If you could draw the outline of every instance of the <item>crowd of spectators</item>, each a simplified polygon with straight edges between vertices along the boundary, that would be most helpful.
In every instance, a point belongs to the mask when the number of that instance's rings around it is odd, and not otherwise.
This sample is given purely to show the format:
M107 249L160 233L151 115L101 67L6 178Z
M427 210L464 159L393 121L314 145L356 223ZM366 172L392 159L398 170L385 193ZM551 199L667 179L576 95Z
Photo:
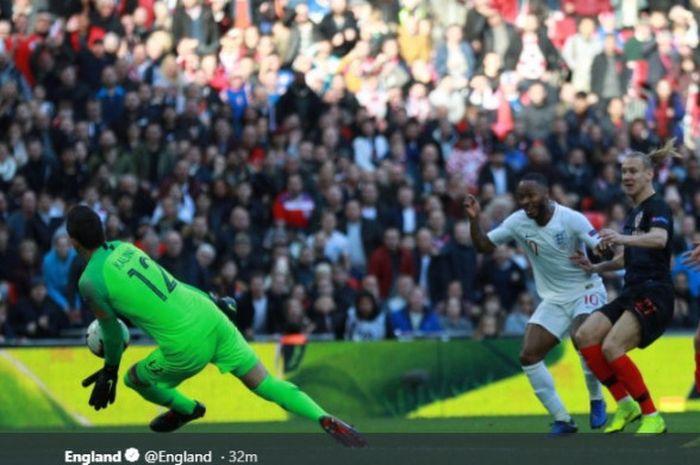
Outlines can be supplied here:
M657 187L673 210L676 234L674 253L681 254L700 238L695 228L700 215L700 129L698 29L700 1L607 0L0 0L0 340L55 337L86 325L92 318L75 289L84 263L71 248L62 220L68 208L78 202L91 206L103 217L108 238L132 241L177 278L208 291L235 296L240 303L236 322L246 337L297 332L369 341L415 333L474 335L479 338L521 333L537 302L528 263L518 248L502 246L490 258L475 254L462 207L464 192L475 193L482 204L484 227L489 230L517 207L512 196L518 177L528 170L550 178L554 200L586 213L596 227L619 227L629 207L619 185L619 160L629 150L647 151L674 136L685 157L659 169ZM684 268L678 259L673 269L677 295L675 326L691 327L697 323L700 272ZM612 298L621 284L620 274L604 276Z

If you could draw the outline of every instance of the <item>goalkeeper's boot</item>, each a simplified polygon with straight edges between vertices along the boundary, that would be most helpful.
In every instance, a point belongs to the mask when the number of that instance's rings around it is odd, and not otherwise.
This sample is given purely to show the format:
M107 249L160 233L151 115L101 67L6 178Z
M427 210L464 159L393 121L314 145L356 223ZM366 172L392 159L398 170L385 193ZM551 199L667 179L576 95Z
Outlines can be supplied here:
M549 434L551 436L563 436L576 433L578 431L578 427L572 418L568 421L563 421L559 420L552 423L551 428Z
M614 433L623 431L627 425L637 420L641 417L641 410L638 404L630 398L629 398L618 403L618 407L609 426L603 431L606 433Z
M337 441L346 447L357 448L365 447L368 444L362 435L350 425L337 418L330 416L323 416L319 421L322 428Z
M205 415L206 407L202 404L196 401L196 405L191 415L183 414L171 409L153 419L149 425L151 430L155 432L171 432L178 429L187 423L202 417Z
M590 405L590 409L589 420L591 429L598 429L604 426L607 421L606 402L602 399L597 399L595 400L591 400Z
M636 434L662 434L667 432L665 422L660 414L657 413L652 415L643 415L641 421L639 428L637 429Z

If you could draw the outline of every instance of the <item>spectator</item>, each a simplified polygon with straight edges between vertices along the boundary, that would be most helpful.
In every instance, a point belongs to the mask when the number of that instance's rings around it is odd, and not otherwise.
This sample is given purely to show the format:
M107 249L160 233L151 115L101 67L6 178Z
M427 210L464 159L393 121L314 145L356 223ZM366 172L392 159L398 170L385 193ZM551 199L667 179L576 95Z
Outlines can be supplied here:
M535 308L534 298L528 292L523 292L518 296L517 303L515 306L506 318L504 325L502 334L505 336L524 336L530 318L534 312Z
M656 85L656 92L650 99L647 109L646 118L648 127L654 130L659 140L664 141L674 136L678 140L683 140L683 135L681 123L685 113L683 102L680 96L672 90L671 83L666 79L660 79Z
M216 252L213 246L207 243L202 243L196 248L196 252L192 255L188 269L188 276L187 283L205 292L210 292L213 288L213 274L211 267L216 258Z
M26 180L30 189L36 192L40 191L47 183L54 169L54 164L44 152L43 144L39 138L32 138L27 144L27 153L28 159L26 164L21 168L19 172Z
M414 261L416 265L416 281L418 285L423 291L427 298L428 305L435 305L444 299L445 290L444 283L446 282L445 269L445 261L436 242L434 240L431 231L426 228L420 228L416 234L416 247L414 257Z
M254 339L256 334L269 334L273 333L273 316L267 294L265 290L265 275L258 271L251 276L249 290L242 295L239 301L236 324L245 337L250 340Z
M124 32L117 10L117 2L114 0L95 0L95 8L90 13L90 23L92 27L105 33L110 32L120 35L122 35Z
M49 297L56 305L60 309L66 313L70 313L80 309L80 300L77 295L70 295L69 282L69 273L72 265L77 256L77 254L71 245L68 236L62 233L54 236L52 250L44 256L42 266L42 273L44 277L46 289Z
M11 214L7 220L7 224L10 236L11 243L16 247L23 239L36 237L36 233L34 229L37 213L36 208L36 197L33 191L27 191L22 195L20 208Z
M588 92L591 90L591 70L595 57L604 49L595 31L596 27L595 21L590 17L584 17L579 21L578 33L568 38L565 43L562 52L562 57L572 72L571 83L574 90Z
M337 221L335 214L330 211L324 211L321 216L321 231L326 235L325 245L323 252L323 256L333 264L345 262L348 258L350 253L348 239L346 235L336 229Z
M259 271L263 269L262 257L255 253L253 249L251 237L248 234L242 233L236 236L231 257L236 264L239 271L240 278L246 281L251 277L254 272Z
M599 176L593 181L593 197L595 201L595 206L599 209L604 209L613 204L623 202L624 197L624 193L621 188L618 181L618 170L614 163L607 163L601 168Z
M4 44L0 49L0 88L5 89L5 92L10 92L13 90L21 96L26 101L30 101L32 97L31 89L26 79L11 60ZM6 83L11 83L12 86L6 87Z
M499 298L501 307L507 310L511 309L518 295L525 290L525 286L526 280L524 271L516 263L511 256L511 251L504 245L497 247L490 259L484 263L481 275L481 283L486 294L495 294Z
M10 279L16 263L17 263L18 258L16 249L11 245L10 238L10 233L7 227L4 223L0 222L0 286L6 285L6 284Z
M440 325L447 336L468 336L472 335L474 329L472 323L465 315L464 303L455 297L448 298L445 306L444 315L440 317Z
M385 299L394 293L395 284L399 274L404 274L415 275L415 266L413 258L409 251L400 248L400 238L399 231L395 228L387 228L384 233L383 245L379 246L373 251L368 268L368 273L376 276L379 281L380 293L381 298Z
M616 36L609 34L605 36L603 44L603 49L594 57L591 65L589 86L581 88L584 90L590 89L594 95L598 96L602 101L606 101L612 98L622 97L628 84L630 76L629 68L627 67L621 52L618 49Z
M31 282L29 295L20 299L16 306L10 312L10 321L14 327L14 331L17 336L30 338L55 337L59 335L60 331L68 327L68 317L48 296L46 287L41 277L34 277Z
M385 315L381 310L372 293L363 290L358 293L356 297L354 306L349 309L346 325L345 338L354 341L371 341L382 340L386 338L386 320Z
M474 301L476 293L475 285L477 274L477 257L475 249L472 245L468 222L464 221L460 221L455 224L453 237L447 244L442 252L447 270L446 273L452 280L456 280L461 284L462 290L467 300Z
M323 108L323 103L319 96L306 84L304 75L297 72L294 76L294 80L284 93L280 96L275 105L276 123L280 126L289 116L298 115L303 130L307 131L311 128L315 128Z
M194 52L200 55L206 55L214 53L219 48L219 30L212 14L211 8L200 0L182 0L182 2L175 10L173 17L172 33L175 44L180 53Z
M440 323L435 313L426 305L424 293L418 286L411 293L407 306L401 310L390 313L391 328L395 336L408 335L415 333L433 333L441 331Z
M540 28L540 21L536 15L531 12L524 17L522 29L522 49L515 70L521 79L529 81L536 81L544 79L548 73L557 70L561 67L561 59L557 51L547 36L545 28Z
M561 165L560 170L560 176L564 189L568 192L575 193L577 206L583 199L591 194L591 186L593 183L593 175L590 166L587 162L584 151L577 148L568 153L566 162Z
M55 196L61 194L67 200L71 202L77 201L80 197L81 193L87 185L88 181L88 173L84 164L78 162L78 156L73 147L68 146L61 152L59 164L53 169L46 184L50 193Z
M479 322L479 326L475 332L475 336L477 340L490 339L498 338L501 333L498 318L493 315L484 315Z
M401 234L414 234L424 220L422 215L416 206L415 199L415 193L412 186L404 184L399 187L397 198L397 205L393 208L387 211L387 218L383 221L387 224L400 230Z
M482 165L479 175L478 181L479 189L483 189L486 184L490 184L493 186L495 195L500 196L513 191L516 183L515 178L515 174L513 170L506 162L506 156L504 152L501 148L496 148L488 156L488 161Z
M123 87L118 84L115 68L111 66L106 66L102 72L102 86L97 92L96 97L101 107L103 120L105 124L110 125L120 119L124 111L125 91ZM112 0L100 0L103 2Z
M513 25L503 18L501 14L495 10L487 17L488 25L484 37L484 55L491 53L495 53L500 59L504 70L511 71L515 69L522 50L522 43L521 38Z
M344 226L340 228L345 234L348 240L348 252L349 260L353 274L358 275L364 274L369 258L370 253L380 244L381 238L381 231L380 226L377 221L362 217L360 205L357 200L350 200L345 207L345 218Z
M15 332L14 328L9 319L8 312L8 307L6 299L3 295L0 299L0 343L5 343L11 341L15 338Z
M314 334L332 334L335 339L343 339L346 319L346 314L337 308L332 296L328 296L324 295L317 298L313 305L310 315Z
M158 263L178 280L186 281L189 259L184 253L182 236L175 229L165 233L163 238L164 252L162 256L158 259Z
M384 135L375 133L375 122L370 118L360 122L359 126L361 130L360 134L353 140L353 150L355 163L362 169L368 171L374 171L381 161L387 156L389 149L388 143Z
M309 226L310 220L315 208L315 203L313 199L307 192L303 191L303 186L301 176L297 174L292 174L287 179L287 186L286 191L278 195L273 206L273 219L289 229L306 231Z
M697 297L692 296L689 289L688 275L682 271L674 275L674 289L675 293L673 319L672 324L675 326L685 328L695 328L700 318L700 314L697 301Z
M523 108L520 117L523 122L525 131L529 138L534 141L545 141L555 118L555 109L548 97L548 92L543 83L539 82L535 82L529 88L527 92L530 103Z
M330 0L330 12L324 16L318 27L321 37L332 45L334 55L340 57L344 56L353 48L359 37L359 33L356 20L352 12L348 10L346 0Z
M440 78L450 76L457 87L465 87L468 83L475 71L475 65L474 54L470 46L467 41L463 40L462 29L457 25L450 25L445 32L445 40L443 45L437 48L435 58L435 68L437 73Z

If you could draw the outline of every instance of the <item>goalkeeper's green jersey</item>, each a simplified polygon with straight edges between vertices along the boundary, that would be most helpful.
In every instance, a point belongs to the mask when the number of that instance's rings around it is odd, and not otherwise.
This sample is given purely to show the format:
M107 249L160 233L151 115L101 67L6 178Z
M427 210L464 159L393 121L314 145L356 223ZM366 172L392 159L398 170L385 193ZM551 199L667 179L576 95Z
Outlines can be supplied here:
M94 251L79 282L80 291L101 320L114 314L124 316L155 339L164 353L181 351L193 347L198 341L210 335L216 326L227 319L208 295L179 281L138 248L129 243L115 241L106 243ZM109 315L99 315L100 309Z

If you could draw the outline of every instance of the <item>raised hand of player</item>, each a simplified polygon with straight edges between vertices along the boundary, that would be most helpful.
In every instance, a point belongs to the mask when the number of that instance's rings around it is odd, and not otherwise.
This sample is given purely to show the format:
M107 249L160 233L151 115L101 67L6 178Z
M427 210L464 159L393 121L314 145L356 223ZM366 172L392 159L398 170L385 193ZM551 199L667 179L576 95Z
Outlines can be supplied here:
M683 265L691 267L692 269L700 271L700 243L696 243L694 250L688 251L683 254L683 258L682 263Z
M98 410L105 408L110 404L114 403L116 397L116 393L118 373L118 366L103 365L105 366L82 381L82 386L87 387L94 384L94 386L88 404Z
M618 232L612 229L602 229L599 233L602 243L606 246L615 245L619 244L622 245L624 240L624 236Z
M465 211L469 219L475 219L479 217L480 211L480 206L476 198L472 194L468 194L464 201L464 205Z
M577 251L575 254L569 257L573 264L580 268L588 273L593 273L594 269L594 265L590 261L586 255L580 251Z

